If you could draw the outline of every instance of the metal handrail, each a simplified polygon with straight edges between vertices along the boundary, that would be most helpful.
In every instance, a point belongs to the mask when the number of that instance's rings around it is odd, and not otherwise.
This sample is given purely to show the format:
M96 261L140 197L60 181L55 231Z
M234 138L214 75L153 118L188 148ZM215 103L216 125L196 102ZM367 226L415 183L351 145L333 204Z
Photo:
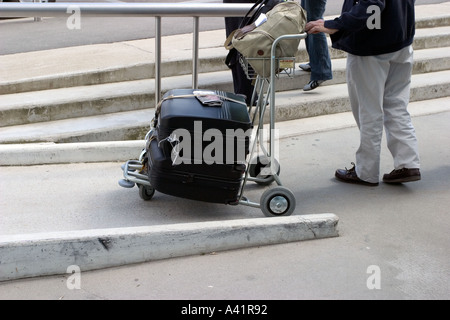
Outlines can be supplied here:
M74 6L80 8L82 15L88 16L111 17L133 17L138 16L155 17L159 16L172 17L189 17L187 16L210 17L244 16L251 7L253 3L243 4L215 3L82 3L74 2L72 3L0 3L0 17L17 17L18 14L24 17L33 17L37 14L43 17L48 17L67 16L67 8Z
M155 17L155 104L157 104L161 98L161 72L160 68L161 62L161 17L193 17L194 21L193 32L193 56L192 85L194 89L198 87L198 79L199 23L199 17L235 17L244 16L251 8L254 3L242 4L216 3L2 3L0 5L0 17L69 17L72 13L73 8L77 8L82 16L111 17Z

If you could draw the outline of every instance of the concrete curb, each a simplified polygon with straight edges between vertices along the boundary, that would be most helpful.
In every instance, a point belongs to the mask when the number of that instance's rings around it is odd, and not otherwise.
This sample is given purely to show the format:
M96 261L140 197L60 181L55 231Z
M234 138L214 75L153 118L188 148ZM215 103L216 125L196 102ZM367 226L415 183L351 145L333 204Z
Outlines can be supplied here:
M83 271L183 256L205 254L215 252L242 248L332 237L338 236L337 226L339 217L331 213L270 218L242 219L237 220L122 228L74 231L0 236L0 281L40 276L70 273L68 266L77 266Z
M70 143L57 144L53 143L14 144L0 145L0 151L1 157L0 162L0 166L9 166L32 165L67 163L94 162L99 162L122 161L130 159L136 159L141 151L145 146L145 140L136 140L132 141L118 141L96 142Z

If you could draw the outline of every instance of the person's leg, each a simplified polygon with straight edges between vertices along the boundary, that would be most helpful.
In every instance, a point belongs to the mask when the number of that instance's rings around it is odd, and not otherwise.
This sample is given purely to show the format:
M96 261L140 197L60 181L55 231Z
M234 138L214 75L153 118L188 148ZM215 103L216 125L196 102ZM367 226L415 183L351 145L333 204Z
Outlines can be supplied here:
M248 79L243 68L237 59L233 59L228 65L232 72L233 84L234 89L234 93L238 94L242 94L246 96L246 103L250 104L251 99L254 88L252 84L252 80ZM242 21L244 17L225 17L225 21L226 37L227 37L235 30L239 28ZM223 0L223 3L247 3L252 2L251 0Z
M310 80L323 81L332 79L332 67L326 35L323 32L318 34L309 34L305 40L305 42L309 57L309 64L311 68L311 75ZM323 15L325 11L326 4L326 0L303 0L302 5L307 13L307 21L314 21L319 19L323 19Z
M352 111L360 131L360 145L356 153L356 163L355 168L357 176L362 180L372 183L379 183L381 142L383 131L383 98L386 79L389 71L389 61L380 59L376 56L372 56L362 57L349 54L347 58L347 81Z
M420 163L417 140L414 127L412 123L410 115L407 109L410 96L410 89L411 75L413 63L413 48L410 46L397 52L391 63L389 74L387 79L384 100L384 123L387 141L387 145L394 159L394 169L411 168L420 168Z
M311 21L309 15L309 8L311 0L301 0L301 5L303 9L307 12L307 22ZM307 36L305 39L305 43L306 49L309 55L309 50L313 38L309 35L307 35Z

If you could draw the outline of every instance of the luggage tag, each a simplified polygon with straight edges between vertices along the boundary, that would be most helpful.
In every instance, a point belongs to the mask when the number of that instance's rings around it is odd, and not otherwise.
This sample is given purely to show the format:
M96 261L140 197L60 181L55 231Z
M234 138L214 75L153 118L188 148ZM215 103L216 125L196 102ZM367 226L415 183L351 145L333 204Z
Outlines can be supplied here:
M198 100L202 103L202 105L210 107L221 107L223 103L223 102L219 96L213 91L194 91L193 93Z

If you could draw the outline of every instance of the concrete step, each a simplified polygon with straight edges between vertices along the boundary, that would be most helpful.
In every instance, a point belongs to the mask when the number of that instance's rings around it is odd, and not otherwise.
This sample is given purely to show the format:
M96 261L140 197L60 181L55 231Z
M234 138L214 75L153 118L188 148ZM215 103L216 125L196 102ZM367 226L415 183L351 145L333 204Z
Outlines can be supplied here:
M0 101L0 127L66 119L151 108L155 106L154 91L154 79L147 79L96 85L75 87L2 95ZM441 48L423 49L415 52L414 74L418 74L426 72L436 72L450 69L450 46ZM205 89L217 89L227 91L233 91L231 72L228 70L199 74L199 87ZM295 90L303 87L309 80L309 73L300 70L297 65L292 78L280 77L277 81L277 91ZM162 79L162 87L163 93L173 88L190 88L192 82L190 74L185 76L167 77ZM345 67L346 59L334 59L332 62L334 79L323 84L329 85L345 83Z
M47 141L64 142L126 140L143 138L149 127L149 122L153 116L154 98L154 38L119 43L96 45L3 56L0 60L0 137L0 143ZM417 6L416 13L415 61L411 101L417 101L448 96L450 61L450 2L433 5ZM299 89L309 80L309 74L298 69L292 78L282 77L277 80L277 122L349 110L345 80L345 52L331 49L334 79L324 83L325 88L306 93ZM225 30L201 32L200 41L199 88L232 91L231 72L223 63L227 51L223 47ZM162 38L162 93L173 88L190 88L192 81L191 71L192 61L192 35L178 35ZM297 62L307 61L308 57L302 40L297 56Z
M142 110L120 112L108 114L85 117L6 127L0 128L0 143L11 144L37 142L56 142L60 143L67 142L108 141L137 140L143 139L150 126L150 122L154 114L154 109L150 107ZM327 86L319 90L304 93L301 89L276 92L276 122L350 111L346 83ZM413 75L411 89L411 102L433 99L430 103L435 103L436 99L450 96L450 71L440 71Z
M143 110L121 112L80 118L61 120L32 124L0 128L0 144L39 142L78 142L101 141L115 141L143 139L150 126L150 122L154 115L154 109L147 109Z
M4 55L0 61L0 94L5 94L90 85L155 78L154 55L154 39L145 39L118 43L77 47L9 55ZM162 60L161 69L162 77L169 77L179 75L190 75L192 71L192 34L165 37L162 41ZM199 62L199 73L228 70L224 63L227 51L223 46L225 35L225 30L206 31L200 35ZM414 45L415 50L439 47L450 46L450 24L442 25L450 20L436 18L436 27L418 28L416 34ZM304 41L301 41L297 55L297 61L304 61L308 59ZM330 53L333 59L346 57L344 52L330 48Z
M115 141L100 141L73 143L54 143L50 142L38 143L14 144L0 144L0 166L23 166L65 163L126 161L130 159L137 159L141 151L145 146L145 140L117 140ZM279 122L275 124L278 131L277 139L287 139L304 135L340 129L355 127L356 124L351 112L343 112L334 114ZM450 97L411 102L408 109L412 117L423 116L446 112L450 111Z

